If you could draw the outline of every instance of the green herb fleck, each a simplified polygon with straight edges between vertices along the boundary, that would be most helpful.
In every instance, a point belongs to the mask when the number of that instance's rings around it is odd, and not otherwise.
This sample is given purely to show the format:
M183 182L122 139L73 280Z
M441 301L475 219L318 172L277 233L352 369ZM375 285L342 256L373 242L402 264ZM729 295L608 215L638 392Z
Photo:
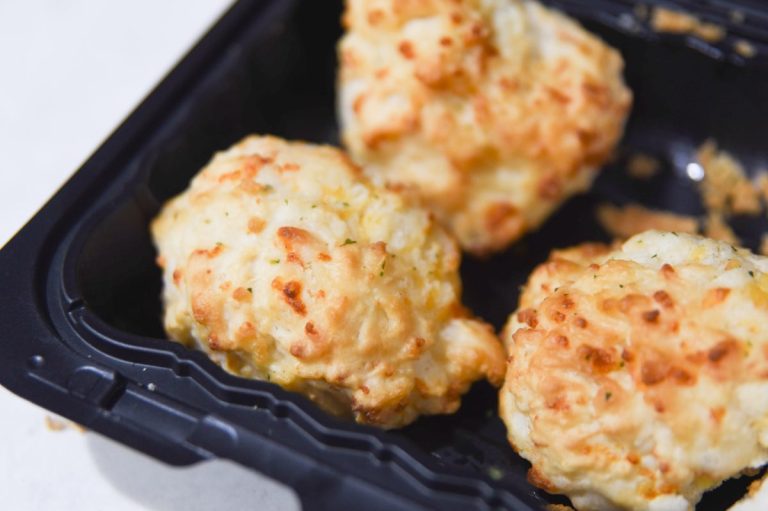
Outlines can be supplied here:
M754 278L754 272L751 270L749 270L748 273L750 276L750 277Z
M343 204L342 205L345 207L349 207L351 205L347 202L345 201L341 203Z
M593 279L597 279L598 277L598 275L597 274L593 274Z
M493 466L492 466L488 468L488 474L491 479L495 481L501 480L504 474L502 470L500 468Z
M312 204L311 207L313 209L317 208L317 204Z
M287 206L288 202L289 204L288 199L284 199L284 202Z
M358 243L356 241L349 238L348 239L347 237L341 246L345 246Z
M624 285L623 284L619 284L619 287L623 289L624 287Z
M625 361L622 360L620 363L620 368L623 368L625 365Z
M679 237L678 233L676 232L672 232L671 234L677 237Z
M265 185L261 185L262 190L266 192L270 192L274 189L272 185L266 184Z
M218 247L224 246L223 245L223 243L219 241L214 244Z
M612 395L612 392L609 391L605 393L605 399L606 401L611 399Z
M652 258L657 258L657 254L655 254L650 258L654 259Z
M270 260L270 264L279 264L281 259L277 258L275 259Z
M249 288L248 286L247 291L252 294L253 292L252 288L250 286Z

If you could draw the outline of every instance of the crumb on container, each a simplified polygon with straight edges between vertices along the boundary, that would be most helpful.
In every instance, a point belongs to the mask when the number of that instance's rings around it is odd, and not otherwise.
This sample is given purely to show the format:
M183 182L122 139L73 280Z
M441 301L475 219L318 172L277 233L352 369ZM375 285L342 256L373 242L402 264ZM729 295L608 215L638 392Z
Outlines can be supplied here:
M755 56L756 52L756 48L749 42L742 39L738 39L734 44L734 50L741 56L747 58L751 58Z
M46 414L45 419L45 424L46 428L50 431L57 432L62 431L67 428L66 424L63 420L47 415Z
M686 34L695 36L705 41L714 43L723 39L726 35L726 30L722 27L716 24L704 22L700 20L696 17L688 13L657 6L653 9L651 17L651 27L657 32L663 33Z
M44 419L45 426L49 431L56 432L60 432L68 429L72 429L77 431L81 433L86 433L87 429L80 425L71 421L62 418L46 415Z
M658 230L691 233L696 233L698 228L698 222L696 218L690 216L649 209L636 204L631 204L621 207L606 203L601 205L597 209L597 218L602 227L613 237L621 239L626 239L648 230Z
M657 174L660 168L660 164L657 159L649 155L642 153L636 153L630 157L627 163L627 172L632 178L646 180L644 179L649 179Z
M708 140L697 150L697 158L705 171L704 179L700 183L700 190L705 208L709 211L721 211L727 214L743 214L756 215L760 213L761 209L758 190L747 177L743 167L735 157L726 151L718 150L717 144L712 140Z

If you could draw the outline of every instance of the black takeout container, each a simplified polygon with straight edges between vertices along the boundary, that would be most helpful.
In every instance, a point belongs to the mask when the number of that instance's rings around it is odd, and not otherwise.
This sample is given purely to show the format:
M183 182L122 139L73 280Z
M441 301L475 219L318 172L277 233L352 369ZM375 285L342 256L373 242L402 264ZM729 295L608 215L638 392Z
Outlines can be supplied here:
M184 465L214 457L229 458L293 486L306 510L319 509L536 509L566 500L534 488L526 481L527 463L512 452L496 410L496 391L481 382L465 397L461 410L453 416L423 418L405 429L387 432L332 419L303 398L265 382L249 381L226 374L203 355L166 340L161 327L160 278L147 226L163 202L181 190L214 153L250 133L270 133L293 139L337 143L334 115L335 50L341 6L340 1L239 1L61 190L0 253L0 383L21 396L100 433L173 464ZM552 3L579 17L585 24L623 52L627 78L636 98L623 147L589 194L573 199L541 229L489 261L465 257L462 268L465 302L498 328L516 305L518 286L551 249L583 241L609 239L593 220L595 204L636 202L690 214L703 213L695 186L685 174L697 146L710 136L739 157L750 170L768 169L768 70L765 41L768 36L768 9L755 2L679 2L728 27L727 39L709 44L690 36L653 33L630 1L561 1ZM627 157L636 151L652 154L662 162L662 172L649 181L630 180L622 170ZM728 482L704 498L702 509L724 509L744 492L748 477ZM754 248L764 230L764 218L736 218L736 231ZM748 59L731 49L738 38L750 39L758 54Z

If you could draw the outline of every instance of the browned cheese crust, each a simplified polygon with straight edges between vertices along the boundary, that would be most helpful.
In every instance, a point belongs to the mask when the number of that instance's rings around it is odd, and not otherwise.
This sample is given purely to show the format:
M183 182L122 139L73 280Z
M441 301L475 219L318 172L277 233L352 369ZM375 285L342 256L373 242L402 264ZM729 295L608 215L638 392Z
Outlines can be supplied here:
M171 338L202 349L231 372L246 377L269 380L289 389L305 393L326 409L342 415L354 415L357 421L388 428L405 425L421 414L451 413L459 407L460 397L475 380L486 378L499 385L504 373L504 351L489 326L472 318L460 303L459 254L454 242L425 210L415 207L399 194L370 185L343 153L333 148L286 142L272 137L250 137L217 156L194 178L188 190L168 203L151 226L164 272L165 327Z
M464 249L480 254L499 250L541 224L566 198L589 187L597 170L609 157L622 133L632 98L621 77L623 63L619 53L566 17L535 2L512 0L348 0L344 21L347 31L340 44L339 111L344 141L353 156L375 178L414 188L457 237Z
M510 318L503 335L509 354L508 372L500 398L500 413L507 425L510 442L532 464L531 481L549 491L567 494L579 510L627 509L679 511L691 510L703 492L749 468L763 465L768 456L768 259L721 242L684 234L649 231L614 247L590 244L556 252L532 273L521 299L520 307Z

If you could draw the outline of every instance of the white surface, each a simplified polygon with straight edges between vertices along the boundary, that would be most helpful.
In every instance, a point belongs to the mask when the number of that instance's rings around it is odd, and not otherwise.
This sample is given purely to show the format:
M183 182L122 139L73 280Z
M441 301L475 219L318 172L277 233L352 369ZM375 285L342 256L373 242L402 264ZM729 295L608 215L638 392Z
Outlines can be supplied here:
M231 2L219 0L0 0L0 155L0 246L18 230L101 143ZM298 500L290 489L228 462L214 461L183 469L169 467L93 433L83 433L70 428L54 433L45 426L46 412L0 389L0 508L13 511L78 509L118 511L140 509L162 510L257 509L261 511L298 510Z

